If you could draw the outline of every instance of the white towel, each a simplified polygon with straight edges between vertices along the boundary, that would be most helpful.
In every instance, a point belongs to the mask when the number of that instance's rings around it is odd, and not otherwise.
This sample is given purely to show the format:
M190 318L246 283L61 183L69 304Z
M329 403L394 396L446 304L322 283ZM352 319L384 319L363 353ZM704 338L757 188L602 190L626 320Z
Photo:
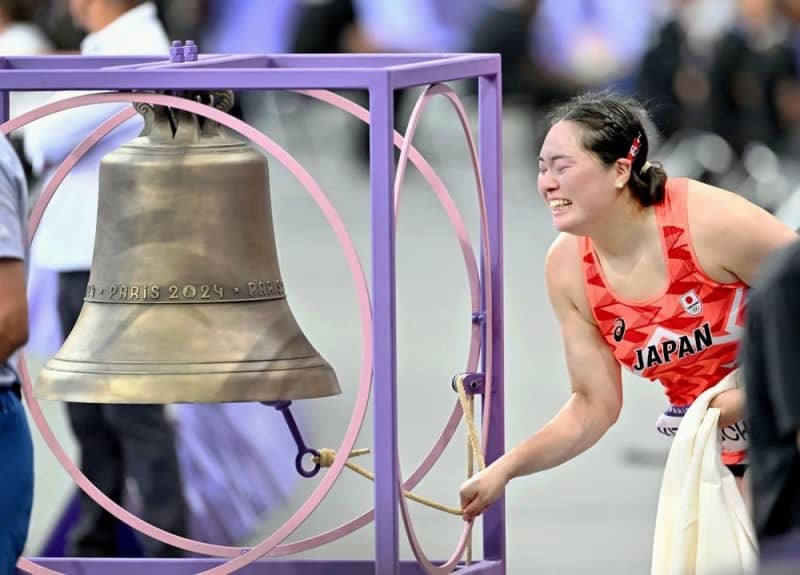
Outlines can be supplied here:
M654 538L651 575L749 575L756 572L758 560L757 542L752 522L732 474L721 461L718 429L719 409L707 407L713 398L723 392L737 387L736 379L739 372L734 371L715 386L701 394L686 413L675 437L667 459L659 499Z

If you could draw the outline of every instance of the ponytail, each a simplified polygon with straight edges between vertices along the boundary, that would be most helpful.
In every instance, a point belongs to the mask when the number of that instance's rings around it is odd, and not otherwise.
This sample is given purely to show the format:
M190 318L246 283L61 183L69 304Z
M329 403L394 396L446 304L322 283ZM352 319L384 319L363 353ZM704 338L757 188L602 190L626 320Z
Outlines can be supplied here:
M646 207L659 204L664 200L667 175L660 163L655 163L646 162L638 169L632 169L628 185L632 195L642 207Z

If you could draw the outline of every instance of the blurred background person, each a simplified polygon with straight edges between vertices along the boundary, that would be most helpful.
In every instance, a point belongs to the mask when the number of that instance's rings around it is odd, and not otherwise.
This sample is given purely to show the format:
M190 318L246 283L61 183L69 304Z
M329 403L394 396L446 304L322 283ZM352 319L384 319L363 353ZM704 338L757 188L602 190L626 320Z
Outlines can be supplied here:
M532 48L538 59L551 70L561 75L571 76L579 84L592 89L609 88L628 92L632 89L638 64L647 46L647 42L654 22L653 15L658 2L654 0L643 0L639 2L629 2L625 0L542 0L538 10Z
M298 10L298 0L271 0L267 2L253 2L249 0L181 0L194 6L193 17L182 16L185 11L175 11L167 0L161 0L165 5L162 14L175 14L167 18L167 25L174 38L199 38L199 44L203 52L223 54L275 54L289 52L291 35ZM273 91L236 91L231 114L252 123L267 110L267 102L278 95ZM183 32L172 32L172 28L180 30L182 21L193 22L194 30L187 29Z
M34 18L38 4L37 0L0 0L0 56L32 56L44 54L53 50L53 46L42 29L34 22ZM14 117L31 109L43 102L46 97L43 93L29 92L17 92L10 97L10 116ZM10 140L23 166L27 180L31 179L32 173L29 165L24 159L24 154L21 153L24 129L10 135Z
M792 565L795 573L800 572L800 386L797 381L800 374L800 359L796 351L800 345L800 238L770 259L758 283L750 295L745 337L741 354L747 401L746 408L750 431L750 460L754 526L759 540L762 564L769 569Z
M505 104L513 102L525 107L531 116L532 144L538 145L539 134L537 130L540 111L568 99L580 90L580 81L576 78L550 69L539 60L529 46L536 41L533 36L536 32L535 22L542 0L489 0L485 4L470 32L468 51L478 53L499 53L502 59L503 95ZM477 92L477 82L470 84L472 94Z
M712 130L721 136L730 144L737 155L742 155L747 145L753 142L763 143L778 151L787 139L789 126L779 99L780 92L786 83L797 81L797 71L794 50L790 43L791 25L781 12L777 0L739 0L736 24L722 36L715 50L710 69L711 90L710 113Z
M483 0L411 0L401 3L364 0L298 0L299 7L290 44L293 53L432 53L461 52L467 50L469 29L477 17ZM369 164L369 126L361 125L356 128L354 156L363 167ZM397 90L394 94L394 128L404 132L406 111L405 107L407 90ZM352 96L359 104L368 107L367 94L363 92Z
M639 66L636 88L638 96L650 106L655 124L664 140L689 130L707 130L711 127L708 120L710 92L708 77L714 45L733 22L735 17L735 0L670 0L660 23L655 29Z
M52 50L52 45L44 33L33 21L37 2L33 0L0 0L0 56L33 55L45 53Z
M4 136L0 135L0 453L0 474L4 487L0 495L0 575L15 575L15 565L24 548L27 539L33 499L33 453L32 440L21 400L19 376L15 368L15 354L26 342L28 335L27 301L25 287L26 282L27 242L26 210L27 192L24 174L15 153Z
M69 421L78 444L81 470L100 489L115 502L122 503L126 478L134 479L141 500L142 518L160 528L182 535L186 533L186 510L176 452L174 431L162 405L119 405L67 403ZM58 271L58 310L64 338L70 333L82 306L93 253L99 181L99 162L106 153L138 135L143 122L138 116L116 130L90 151L68 175L44 216L33 250L33 260L37 265ZM149 54L168 55L170 43L159 20L154 3L137 0L70 0L70 13L76 26L89 32L81 42L81 54ZM108 104L65 111L49 116L30 125L25 138L25 151L36 173L49 172L63 160L69 152L105 120L126 105ZM80 556L117 556L117 520L81 491L80 516L69 537L68 554ZM143 538L141 543L147 556L176 556L182 552L157 541ZM61 99L75 93L60 93L54 97Z

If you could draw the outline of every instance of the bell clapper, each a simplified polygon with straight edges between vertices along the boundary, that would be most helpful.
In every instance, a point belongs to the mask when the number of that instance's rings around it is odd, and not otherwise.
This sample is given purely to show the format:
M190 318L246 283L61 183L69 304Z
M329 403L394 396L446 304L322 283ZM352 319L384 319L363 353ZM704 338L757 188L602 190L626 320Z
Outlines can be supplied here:
M270 406L281 412L289 428L289 430L298 448L298 453L295 459L295 465L296 469L301 476L308 478L316 476L321 469L321 465L319 459L320 454L317 450L307 447L297 424L290 409L291 401L276 401L272 402L261 402L265 405ZM314 467L310 470L306 470L303 466L302 458L310 454L314 459Z

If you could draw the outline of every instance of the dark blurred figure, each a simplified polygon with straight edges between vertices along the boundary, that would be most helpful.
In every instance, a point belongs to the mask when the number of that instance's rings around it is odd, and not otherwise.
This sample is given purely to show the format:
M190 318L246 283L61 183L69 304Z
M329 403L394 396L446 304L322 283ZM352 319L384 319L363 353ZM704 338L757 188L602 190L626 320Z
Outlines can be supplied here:
M796 89L798 75L794 49L790 43L791 27L780 11L779 0L739 0L739 24L723 36L715 52L710 71L711 89L711 124L713 131L723 137L739 155L750 142L760 142L779 152L785 147L793 120L787 116L786 94Z
M708 79L713 46L730 22L729 12L722 9L722 2L707 0L671 0L671 13L655 32L641 62L636 90L640 98L648 103L655 125L665 140L684 130L706 130L710 128L709 115L710 86Z
M565 77L559 77L538 64L531 54L531 22L535 18L541 0L504 0L487 3L472 32L468 51L478 53L500 53L502 60L503 92L506 96L511 95L520 96L537 109L549 107L574 95L580 88Z
M746 408L751 437L749 454L754 524L759 542L761 558L766 573L783 573L782 569L791 564L795 570L785 572L800 573L800 384L800 356L797 352L800 347L800 239L769 259L749 296L748 313L741 355L741 361L746 389Z
M34 20L45 33L56 51L78 53L80 49L80 44L86 33L75 26L70 15L68 2L61 0L38 0Z
M302 54L346 53L353 52L354 44L360 44L361 35L358 28L355 9L352 0L299 0L300 7L291 44L291 52ZM369 165L369 134L368 127L358 127L357 132L356 156L363 165ZM343 94L365 107L369 106L367 92L360 91ZM398 95L395 91L395 119L397 119Z
M800 158L800 78L796 77L792 79L785 79L780 85L777 92L778 106L782 113L788 135L785 151L788 156L796 160ZM790 49L794 55L795 70L800 74L800 0L776 0L782 14L790 24L790 29L788 41Z
M208 0L153 0L157 7L159 18L163 24L169 37L174 40L193 40L197 42L209 13ZM200 45L201 51L204 46Z
M300 10L290 51L297 53L341 53L350 51L350 38L355 35L356 21L355 9L351 0L324 0L320 1L306 0L300 0Z
M401 2L366 0L301 0L292 44L292 51L299 53L343 53L364 54L387 53L405 54L420 53L450 53L464 51L464 36L474 17L477 0L405 0ZM369 158L368 126L364 125L358 128L356 144L356 156L365 165ZM402 105L408 90L395 90L394 95L394 126L400 132L404 131L405 119L401 115L404 111ZM366 92L362 91L354 98L361 103L367 103Z
M352 0L301 0L291 47L292 52L302 54L337 53L366 53L379 51L380 47L372 45L359 24L355 5ZM355 154L360 163L365 166L369 165L369 127L365 124L357 128ZM343 94L365 107L369 107L367 91L360 91ZM397 129L400 122L399 108L402 102L402 91L394 91L394 122Z
M33 21L34 16L38 2L37 0L0 0L0 55L35 55L51 51L51 46L45 35Z

